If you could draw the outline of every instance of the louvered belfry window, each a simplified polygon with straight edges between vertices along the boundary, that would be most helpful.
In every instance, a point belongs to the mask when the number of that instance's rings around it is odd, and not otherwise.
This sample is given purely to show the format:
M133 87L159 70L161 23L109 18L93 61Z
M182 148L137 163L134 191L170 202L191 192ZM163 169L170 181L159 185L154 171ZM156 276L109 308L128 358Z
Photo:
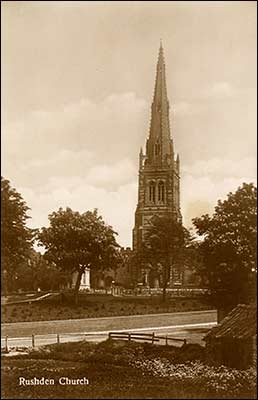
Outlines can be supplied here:
M163 181L160 181L158 185L158 201L160 202L164 202L165 200L165 185Z

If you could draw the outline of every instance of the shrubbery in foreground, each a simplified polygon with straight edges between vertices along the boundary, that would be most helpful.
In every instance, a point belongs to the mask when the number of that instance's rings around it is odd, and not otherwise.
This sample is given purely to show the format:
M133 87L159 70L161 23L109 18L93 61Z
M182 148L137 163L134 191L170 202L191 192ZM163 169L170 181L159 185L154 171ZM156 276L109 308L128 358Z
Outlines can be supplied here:
M124 394L130 396L124 398L137 398L141 395L148 396L143 398L161 398L160 388L165 386L170 398L201 398L220 398L251 399L256 398L256 371L254 367L244 370L231 369L224 366L213 366L205 363L204 348L196 344L188 344L181 347L155 345L148 343L127 342L122 340L108 340L98 343L94 343L86 341L56 344L44 346L25 355L17 355L6 361L12 364L16 360L20 369L23 361L25 370L34 359L41 363L44 361L49 363L47 371L52 366L58 375L59 369L55 367L59 363L72 363L73 367L79 371L90 376L96 372L97 380L94 385L101 381L101 395L109 396L108 388L112 386L114 390L119 390L120 386L124 388ZM91 394L98 397L99 393L96 387ZM129 390L134 387L133 393ZM123 398L119 393L118 398ZM119 380L117 374L121 374Z
M141 369L145 373L158 377L168 378L172 380L175 385L179 384L194 388L201 388L209 393L223 393L235 396L244 392L255 391L256 387L256 383L257 373L254 367L244 370L230 369L222 365L222 366L217 367L204 364L199 361L189 362L182 364L174 364L166 359L156 358L151 360L136 360L130 363L135 367Z

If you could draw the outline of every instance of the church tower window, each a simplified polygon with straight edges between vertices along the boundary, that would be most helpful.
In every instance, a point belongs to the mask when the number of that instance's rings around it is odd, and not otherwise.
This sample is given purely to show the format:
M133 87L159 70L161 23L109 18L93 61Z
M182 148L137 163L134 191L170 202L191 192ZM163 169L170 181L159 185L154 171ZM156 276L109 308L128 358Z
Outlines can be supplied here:
M160 202L164 202L165 200L165 185L163 181L160 181L158 185L158 201Z
M151 181L149 185L149 200L150 202L155 203L155 182L153 181Z

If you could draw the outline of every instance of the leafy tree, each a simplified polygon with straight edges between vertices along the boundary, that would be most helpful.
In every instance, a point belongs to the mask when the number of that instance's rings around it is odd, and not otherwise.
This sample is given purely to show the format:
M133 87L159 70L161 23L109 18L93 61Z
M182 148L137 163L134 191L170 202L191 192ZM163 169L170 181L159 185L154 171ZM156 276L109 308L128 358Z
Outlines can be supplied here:
M173 218L168 216L162 217L153 217L151 221L151 226L147 233L142 247L138 253L138 258L141 265L147 264L148 268L156 275L160 275L162 279L163 295L163 301L166 301L166 291L170 278L171 267L175 266L179 268L183 265L187 250L191 244L192 239L189 231Z
M67 273L61 273L54 263L51 263L46 260L41 253L32 250L28 259L22 264L17 272L17 276L16 285L17 289L21 289L25 291L35 291L39 288L44 291L54 290L58 290L62 286L66 285L71 282Z
M62 271L72 273L77 273L76 283L74 288L75 302L78 303L78 293L82 276L86 268L99 271L116 267L118 262L118 245L115 238L115 233L111 227L105 224L101 216L99 217L96 209L92 212L88 211L82 214L72 211L69 207L64 210L60 207L59 210L49 215L50 226L42 228L38 235L39 243L46 247L46 252L44 256L49 262L53 262Z
M257 266L256 243L257 231L256 218L257 210L256 206L257 202L257 190L252 183L248 184L244 183L235 193L229 193L226 200L223 201L219 200L214 213L212 216L206 215L201 216L203 217L192 219L199 235L203 235L203 240L200 245L200 249L202 253L204 262L202 270L200 272L207 281L218 307L222 304L230 306L233 306L241 302L246 302L250 301L250 294L254 294L256 279Z
M2 282L3 290L8 291L15 290L15 285L17 274L19 267L27 258L32 247L33 241L33 231L26 226L26 222L29 217L26 213L29 209L22 197L15 189L11 187L10 182L1 176L1 210L2 214L1 223L1 252L3 265Z

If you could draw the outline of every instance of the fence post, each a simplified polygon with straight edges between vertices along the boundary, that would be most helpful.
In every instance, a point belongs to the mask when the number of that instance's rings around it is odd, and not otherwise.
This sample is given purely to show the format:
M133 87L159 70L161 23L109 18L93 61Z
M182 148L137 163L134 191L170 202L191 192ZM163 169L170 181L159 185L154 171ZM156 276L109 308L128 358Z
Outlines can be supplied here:
M152 345L154 342L155 333L153 331L152 336Z
M8 351L8 335L6 335L5 338L5 349L7 353Z
M128 336L128 340L131 341L131 334L129 332Z
M58 333L57 335L57 342L59 345L60 341L60 337Z
M108 338L111 339L111 332L108 333Z
M32 346L34 349L35 345L35 337L33 333L32 335Z
M166 334L165 341L166 347L168 344L168 338Z

